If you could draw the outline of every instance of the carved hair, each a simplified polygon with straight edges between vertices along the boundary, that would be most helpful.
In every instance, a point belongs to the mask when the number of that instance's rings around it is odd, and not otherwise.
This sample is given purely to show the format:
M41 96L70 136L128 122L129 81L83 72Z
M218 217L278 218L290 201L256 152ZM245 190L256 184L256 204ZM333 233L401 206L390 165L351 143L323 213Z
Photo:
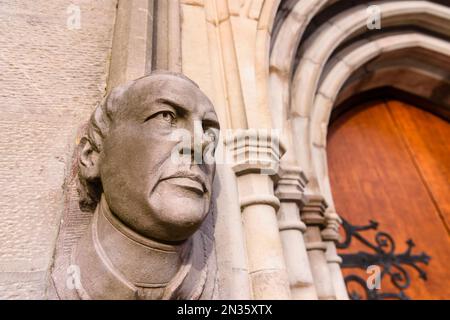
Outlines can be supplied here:
M168 71L160 70L162 71L154 71L150 74L137 79L126 84L115 88L98 104L85 127L77 152L78 182L77 186L79 197L79 206L82 211L94 211L103 191L100 176L93 179L85 176L83 170L80 170L80 158L81 152L85 144L89 142L94 150L100 154L103 149L103 139L107 136L110 127L113 122L118 110L124 105L123 97L125 92L129 90L138 81L157 75L169 75L181 78L188 81L198 87L197 84L182 74Z

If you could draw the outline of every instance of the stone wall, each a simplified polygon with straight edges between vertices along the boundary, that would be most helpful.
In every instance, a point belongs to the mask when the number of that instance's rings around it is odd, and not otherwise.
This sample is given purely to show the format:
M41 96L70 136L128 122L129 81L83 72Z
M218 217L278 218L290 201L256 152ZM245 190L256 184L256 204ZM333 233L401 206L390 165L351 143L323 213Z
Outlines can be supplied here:
M78 127L85 121L104 94L108 72L117 0L80 1L58 0L51 1L17 0L1 0L0 5L0 187L1 218L0 227L0 298L33 299L46 297L46 285L64 202L64 188L70 165ZM80 9L80 28L73 24L77 9L75 5Z

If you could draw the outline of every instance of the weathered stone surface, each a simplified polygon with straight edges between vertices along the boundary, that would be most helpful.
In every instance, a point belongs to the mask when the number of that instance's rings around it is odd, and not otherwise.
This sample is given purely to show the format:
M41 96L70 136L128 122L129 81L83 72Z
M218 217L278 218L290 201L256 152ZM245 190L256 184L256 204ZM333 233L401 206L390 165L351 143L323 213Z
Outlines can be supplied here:
M299 167L309 179L304 192L323 197L329 205L327 212L316 203L303 214L309 230L302 236L303 227L297 219L299 193L292 193L287 184L274 195L272 178L260 176L256 167L249 167L245 175L236 178L232 164L224 164L217 168L211 205L215 207L200 228L203 244L209 259L206 263L215 268L217 250L218 278L205 284L205 292L215 292L220 285L220 298L311 298L317 292L295 292L312 278L304 273L309 265L320 298L347 299L335 246L338 224L328 177L326 158L326 135L331 109L356 93L386 85L414 94L449 107L448 46L447 37L450 33L449 6L428 1L396 0L379 2L382 13L382 28L395 27L396 37L366 29L368 2L329 0L215 0L122 0L90 0L56 0L36 1L0 0L0 148L2 155L0 162L0 197L2 220L0 227L0 298L65 298L48 289L53 255L59 274L53 279L64 287L73 247L85 233L93 217L93 212L82 212L78 206L74 146L80 142L79 125L84 123L105 92L121 84L144 75L156 68L180 71L195 81L214 104L223 128L245 129L262 128L279 129L288 142L286 156L272 154L270 163L277 165L279 160ZM68 18L76 13L76 7L81 11L81 26L72 30L67 26ZM411 26L435 39L425 41L404 31ZM308 249L308 257L295 255ZM268 154L266 147L253 149ZM140 297L157 298L157 293Z
M54 243L63 207L63 187L77 128L81 119L85 119L104 93L115 13L116 0L94 1L21 1L7 0L0 3L0 114L0 146L2 156L0 160L0 186L2 190L0 197L2 221L0 225L0 298L12 298L31 299L45 297L45 283L54 248ZM69 29L66 22L72 13L67 11L71 3L79 6L81 15L80 29Z

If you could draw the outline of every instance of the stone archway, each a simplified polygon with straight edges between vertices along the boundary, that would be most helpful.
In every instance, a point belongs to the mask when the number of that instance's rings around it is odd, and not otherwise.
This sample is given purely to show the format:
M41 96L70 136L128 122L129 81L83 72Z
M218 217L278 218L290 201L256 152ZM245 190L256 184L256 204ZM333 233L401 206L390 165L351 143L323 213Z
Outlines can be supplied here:
M282 166L294 167L304 172L309 181L305 188L305 194L321 198L329 205L325 211L326 225L321 233L321 238L327 249L325 254L328 271L331 275L330 287L317 285L327 276L322 259L314 261L311 257L311 252L321 250L308 248L308 230L304 235L309 258L309 266L313 272L313 276L319 298L327 296L332 292L338 298L346 299L347 295L339 267L339 261L334 244L340 219L334 208L327 172L326 151L326 138L329 116L333 107L341 98L340 93L344 93L347 98L358 91L358 85L364 81L365 87L370 88L370 73L365 69L372 60L383 56L389 61L389 52L408 55L412 51L418 48L442 59L448 59L450 31L449 27L450 7L434 1L384 1L369 3L380 8L383 31L377 33L367 29L367 3L350 5L333 13L341 1L287 1L280 6L275 23L271 48L269 84L270 95L270 106L274 127L282 129L287 148L286 155L281 159ZM418 72L426 79L432 78L441 83L448 82L450 70L446 69L433 73L433 68L428 68L426 62L407 70L402 74L413 74ZM371 73L380 75L401 70L401 66L395 66L395 62L391 59L393 66L371 64ZM389 81L383 81L378 75L375 86L389 85ZM327 19L315 17L324 12ZM409 89L414 91L414 84L410 84ZM401 89L408 89L408 84Z

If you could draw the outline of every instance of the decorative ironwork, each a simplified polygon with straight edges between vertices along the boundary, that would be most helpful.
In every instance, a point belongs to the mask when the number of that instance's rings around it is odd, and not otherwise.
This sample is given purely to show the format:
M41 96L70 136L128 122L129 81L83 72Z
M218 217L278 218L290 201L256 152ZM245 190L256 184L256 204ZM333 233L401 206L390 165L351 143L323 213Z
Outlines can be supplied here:
M370 266L375 265L381 268L380 281L387 275L390 279L391 283L400 291L396 292L383 292L380 290L368 288L366 280L355 274L352 274L345 277L345 282L348 288L351 283L357 284L363 289L368 300L395 299L408 300L405 290L411 285L411 279L409 273L403 266L410 266L418 272L420 278L426 281L427 275L425 271L418 266L418 263L428 264L431 257L423 252L420 254L412 254L412 250L415 245L411 239L406 241L407 249L401 253L395 253L396 248L394 239L387 232L378 231L375 235L374 242L367 240L361 233L368 230L377 230L378 226L378 222L370 220L368 225L362 226L354 226L342 218L345 235L343 242L337 244L338 249L346 249L350 247L353 239L357 239L361 243L372 250L374 252L361 252L345 254L340 254L343 260L341 268L357 268L365 270ZM354 290L349 293L351 300L359 300L363 297Z

